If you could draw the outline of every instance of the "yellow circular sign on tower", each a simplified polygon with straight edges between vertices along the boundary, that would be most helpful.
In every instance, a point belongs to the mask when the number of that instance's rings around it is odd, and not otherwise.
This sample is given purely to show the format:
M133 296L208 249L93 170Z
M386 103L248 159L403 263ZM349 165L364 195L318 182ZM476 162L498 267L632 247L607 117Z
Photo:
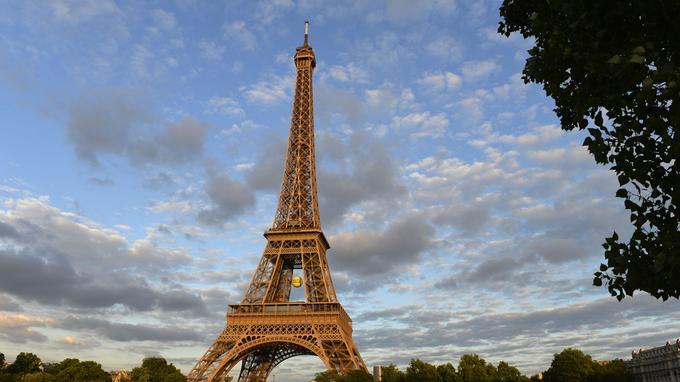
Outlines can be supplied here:
M292 286L297 288L301 286L302 284L302 280L300 276L293 276L291 282Z

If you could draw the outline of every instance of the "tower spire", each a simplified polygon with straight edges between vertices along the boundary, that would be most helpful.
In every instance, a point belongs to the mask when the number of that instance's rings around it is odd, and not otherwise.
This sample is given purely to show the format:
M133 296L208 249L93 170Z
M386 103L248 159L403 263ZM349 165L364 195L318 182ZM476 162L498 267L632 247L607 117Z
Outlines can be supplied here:
M312 85L312 77L316 62L314 51L308 43L308 22L306 22L304 45L297 48L294 58L296 69L296 77L288 145L278 205L271 231L308 230L321 230L318 203L315 163L313 94Z
M305 22L305 27L304 42L304 46L307 47L308 45L309 26L309 22L307 19Z

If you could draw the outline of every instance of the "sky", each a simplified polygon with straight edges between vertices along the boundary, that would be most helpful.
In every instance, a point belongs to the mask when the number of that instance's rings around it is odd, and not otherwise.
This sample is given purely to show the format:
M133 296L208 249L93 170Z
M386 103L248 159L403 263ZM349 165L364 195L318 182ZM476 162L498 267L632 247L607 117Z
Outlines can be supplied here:
M295 73L292 57L303 38L304 20L310 19L310 42L317 56L314 84L316 143L321 222L332 249L327 253L339 299L353 320L354 338L367 364L407 364L412 357L435 363L456 362L462 354L475 353L492 362L507 361L528 375L547 368L553 355L566 347L578 347L598 359L629 358L631 350L659 346L678 336L680 312L677 300L662 303L642 293L619 303L591 281L603 258L602 241L614 231L625 237L631 230L613 173L594 162L582 145L584 133L560 131L551 101L537 84L524 84L520 74L532 41L497 34L499 1L409 0L200 1L26 0L0 3L0 349L11 361L21 350L34 352L47 362L73 357L100 362L106 370L133 368L146 356L162 355L186 373L224 327L226 306L240 301L266 243L261 235L272 223L283 164ZM278 382L308 380L324 366L316 357L296 357L274 370Z

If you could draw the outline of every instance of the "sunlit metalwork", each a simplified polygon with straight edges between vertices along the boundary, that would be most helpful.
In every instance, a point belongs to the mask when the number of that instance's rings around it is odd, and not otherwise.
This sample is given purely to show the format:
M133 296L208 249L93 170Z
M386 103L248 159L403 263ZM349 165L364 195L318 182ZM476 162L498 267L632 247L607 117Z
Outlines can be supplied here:
M258 266L240 304L230 305L225 328L189 373L188 380L192 382L220 382L241 361L240 382L263 382L275 366L286 359L300 355L316 355L330 368L342 371L367 368L352 338L352 322L337 299L325 253L330 247L321 229L319 214L315 168L312 75L316 64L314 52L308 42L308 26L306 22L304 44L297 48L295 56L296 78L289 139L279 200L272 228L265 233L267 244ZM306 302L290 302L291 288L296 268L301 270Z

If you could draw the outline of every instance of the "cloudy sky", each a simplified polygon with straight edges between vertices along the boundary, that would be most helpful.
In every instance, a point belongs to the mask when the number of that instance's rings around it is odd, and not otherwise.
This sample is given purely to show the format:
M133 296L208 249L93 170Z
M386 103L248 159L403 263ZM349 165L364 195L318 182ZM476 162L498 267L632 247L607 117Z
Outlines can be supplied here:
M631 349L661 345L678 335L680 312L677 301L661 303L643 294L619 303L590 283L602 257L601 241L614 230L625 236L630 229L613 174L595 164L581 145L582 133L563 133L540 86L523 84L520 74L531 41L497 35L499 1L373 1L169 1L43 0L1 2L0 11L0 350L11 359L20 351L35 351L45 362L71 357L97 360L107 369L132 368L146 355L162 355L187 371L223 327L226 304L239 302L264 247L263 233L273 220L291 106L294 48L301 43L304 19L311 19L311 39L318 61L314 82L321 218L332 248L328 255L340 299L354 321L354 337L367 364L406 364L413 356L435 363L454 361L472 351L491 361L507 360L529 374L546 368L553 354L568 346L582 348L598 359L629 356ZM299 356L276 368L277 381L302 381L324 367L316 358Z

